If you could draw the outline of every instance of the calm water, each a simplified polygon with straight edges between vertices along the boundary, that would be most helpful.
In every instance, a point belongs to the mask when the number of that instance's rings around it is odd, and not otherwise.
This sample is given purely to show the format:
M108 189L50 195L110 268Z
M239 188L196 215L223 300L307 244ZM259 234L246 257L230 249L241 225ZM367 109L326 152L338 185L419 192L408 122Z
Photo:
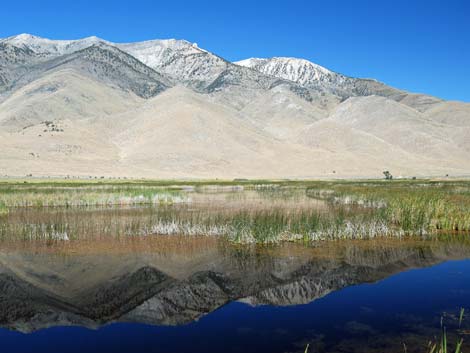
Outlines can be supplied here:
M312 246L291 243L273 246L237 246L215 237L143 236L138 232L154 220L156 209L137 208L116 210L17 210L1 221L0 266L0 339L2 352L303 352L308 342L311 352L404 352L404 343L408 352L426 352L429 341L440 335L441 316L453 343L456 339L460 306L470 310L470 252L470 242L463 240L390 240L325 242ZM31 234L52 231L71 235L69 240L27 240ZM228 206L228 211L248 199L234 196ZM252 199L251 207L264 207L271 202ZM320 202L305 200L305 207L325 207ZM461 330L470 329L470 320L464 320ZM185 206L182 212L192 212L191 206ZM463 351L469 350L470 336Z

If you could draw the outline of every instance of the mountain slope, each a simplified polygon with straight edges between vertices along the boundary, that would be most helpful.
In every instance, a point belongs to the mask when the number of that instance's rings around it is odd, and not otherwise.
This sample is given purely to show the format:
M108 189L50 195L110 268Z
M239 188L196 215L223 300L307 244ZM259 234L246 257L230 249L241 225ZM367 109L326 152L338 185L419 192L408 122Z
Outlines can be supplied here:
M310 125L300 132L296 139L297 143L316 148L322 147L334 154L343 155L351 154L357 158L359 167L364 169L374 167L378 170L385 170L392 169L395 176L424 175L430 172L430 168L437 173L445 174L449 173L449 168L453 168L457 166L450 167L450 160L445 163L441 163L439 158L435 158L431 155L421 154L417 154L401 146L383 139L371 133L352 127L343 124L332 119L322 119ZM332 176L344 173L341 169L335 169ZM344 166L338 165L337 168L341 168Z
M0 41L0 65L5 67L6 66L14 65L19 64L23 64L28 61L37 56L37 54L30 49L26 47L26 48L17 47L8 43L4 43Z
M433 97L422 95L410 95L406 92L393 88L375 80L369 79L352 78L329 70L321 66L304 59L284 57L275 57L267 59L252 58L236 62L236 64L244 67L248 67L267 75L292 81L297 83L304 87L319 90L340 96L343 99L356 96L365 96L376 95L390 98L417 109L422 109L441 101Z
M156 40L137 43L112 43L96 37L85 38L80 40L64 41L56 41L25 34L4 39L0 42L30 51L36 56L36 60L28 62L29 66L26 76L23 71L17 73L15 77L21 83L31 79L31 71L36 71L52 65L69 60L70 56L76 56L81 52L88 51L92 48L105 48L109 51L114 51L113 56L119 56L121 60L124 53L128 54L146 68L154 73L148 77L154 78L156 71L160 76L155 79L167 87L176 84L182 84L198 92L213 94L215 98L240 109L250 102L253 96L249 91L255 94L268 90L280 84L288 86L290 90L304 99L311 101L318 98L315 93L293 82L280 79L235 65L214 54L199 48L196 45L183 40ZM165 88L153 89L138 87L134 92L145 98L152 97ZM91 71L103 71L102 67ZM121 51L120 55L116 55L116 51ZM106 73L110 71L108 66ZM137 64L133 63L134 69Z
M145 64L158 71L163 73L174 80L202 92L210 92L218 90L223 86L228 84L245 85L252 88L262 88L266 89L273 85L276 79L262 75L239 67L214 54L199 48L197 45L183 40L172 40L156 40L137 43L117 44L120 49L127 52L138 59Z
M34 61L24 65L20 66L21 70L9 69L16 76L8 90L12 92L37 79L52 72L67 69L72 69L77 72L90 78L126 91L131 91L139 96L146 98L153 96L164 90L171 84L165 77L146 66L136 59L128 54L110 45L103 43L98 43L70 54L48 57L39 61Z
M273 57L275 58L268 59L252 58L236 62L237 65L248 67L266 74L272 76L283 78L287 80L293 81L305 86L312 86L319 82L335 82L339 83L344 82L347 78L344 76L333 72L319 65L313 63L307 60L281 57Z
M382 97L371 96L367 97L353 97L339 105L332 114L331 119L342 124L358 129L378 137L391 144L411 153L429 158L452 161L456 167L467 158L465 152L457 146L451 137L455 127L438 123L430 120L412 108Z
M156 40L137 43L116 44L116 46L132 55L147 65L170 78L173 82L182 84L198 92L212 94L216 99L240 110L261 92L267 91L279 85L287 86L293 93L306 100L311 101L318 99L318 92L312 92L307 88L290 81L275 77L234 64L210 52L199 48L196 44L181 40L170 39L172 40Z
M0 126L5 130L16 131L48 121L55 122L63 120L75 121L96 116L108 116L129 110L142 102L140 98L133 94L114 89L104 84L82 75L71 69L62 69L47 74L16 91L0 105Z
M455 126L464 127L470 127L470 104L461 102L441 102L435 105L430 109L425 112L424 116L434 121Z
M302 59L287 58L253 59L232 63L185 40L156 40L137 43L113 43L94 37L68 41L56 41L24 34L0 40L0 174L19 175L55 175L206 178L239 178L381 177L386 168L397 176L470 175L470 104L456 102L446 102L430 96L405 92L375 81L348 77Z
M203 90L219 76L231 63L213 54L198 48L195 44L182 40L169 39L171 40L155 40L136 43L116 44L120 49L127 52L148 66L183 84L189 85L197 89Z
M234 109L212 102L204 95L195 93L183 87L175 87L149 101L140 109L121 115L115 122L123 122L117 130L117 134L113 139L121 148L122 163L127 164L136 163L142 168L152 165L162 172L175 173L179 175L198 175L208 177L212 174L222 172L236 178L242 170L253 176L261 176L256 166L265 165L273 176L287 174L293 163L279 164L276 155L283 161L291 155L291 159L306 162L305 157L289 145L281 144L272 140L271 136L261 132Z
M315 104L302 99L283 86L278 86L266 93L259 96L242 109L240 112L260 129L268 133L275 138L286 140L295 138L305 127L316 121L324 119L328 116L328 109L327 105Z
M392 96L402 92L387 86L377 81L351 78L334 72L307 60L295 58L281 57L273 57L275 58L265 59L253 58L236 62L240 66L248 67L268 75L292 81L306 87L321 89L337 94L343 97L347 97L355 95L373 95Z
M36 54L31 50L27 48L19 48L9 44L0 42L0 95L7 90L8 85L20 74L24 74L26 71L24 64L33 60L36 58ZM1 101L1 95L0 97L0 103Z

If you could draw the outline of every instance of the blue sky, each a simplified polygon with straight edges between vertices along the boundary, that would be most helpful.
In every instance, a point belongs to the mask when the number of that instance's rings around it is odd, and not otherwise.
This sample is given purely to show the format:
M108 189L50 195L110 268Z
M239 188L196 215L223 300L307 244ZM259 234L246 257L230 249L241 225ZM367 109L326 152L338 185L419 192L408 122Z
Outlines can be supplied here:
M331 69L351 76L375 78L393 86L415 92L423 92L447 99L470 101L470 1L466 0L349 0L300 0L282 1L270 0L207 1L95 0L71 1L43 0L5 1L0 6L0 38L24 32L56 39L79 38L94 35L113 41L124 42L160 38L187 39L232 61L251 57L291 56L305 58Z

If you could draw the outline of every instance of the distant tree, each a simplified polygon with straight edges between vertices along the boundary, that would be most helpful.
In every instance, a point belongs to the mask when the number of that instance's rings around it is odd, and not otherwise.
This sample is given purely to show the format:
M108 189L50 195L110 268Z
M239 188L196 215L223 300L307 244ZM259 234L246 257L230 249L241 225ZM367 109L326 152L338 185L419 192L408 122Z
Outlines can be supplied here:
M387 170L388 171L384 171L383 173L385 177L386 180L392 180L393 178L392 174Z

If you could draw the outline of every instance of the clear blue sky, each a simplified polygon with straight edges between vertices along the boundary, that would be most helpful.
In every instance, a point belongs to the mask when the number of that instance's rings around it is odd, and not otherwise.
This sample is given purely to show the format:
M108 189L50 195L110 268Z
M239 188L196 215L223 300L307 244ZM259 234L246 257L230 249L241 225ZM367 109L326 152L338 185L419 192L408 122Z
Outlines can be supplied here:
M423 92L444 98L470 102L470 0L464 0L320 0L293 0L289 1L263 0L213 1L101 0L91 1L41 0L5 1L0 6L0 38L24 32L56 39L68 39L96 35L108 40L122 42L161 38L187 39L230 60L237 60L249 57L289 56L305 58L338 72L357 77L372 77L396 87L415 92Z

